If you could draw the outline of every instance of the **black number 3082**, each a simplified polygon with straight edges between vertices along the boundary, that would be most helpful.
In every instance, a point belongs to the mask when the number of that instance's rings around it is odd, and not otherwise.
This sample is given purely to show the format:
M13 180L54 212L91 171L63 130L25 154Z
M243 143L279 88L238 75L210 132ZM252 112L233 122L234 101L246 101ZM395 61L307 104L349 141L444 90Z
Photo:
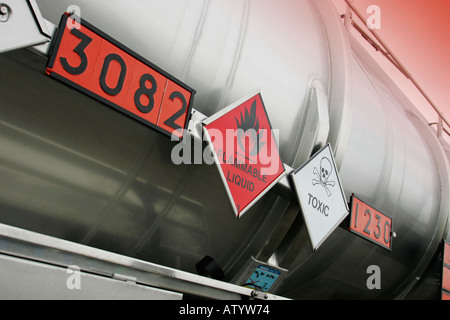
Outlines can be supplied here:
M93 53L106 36L93 31L92 33L80 28L65 28L70 17L63 17L60 26L60 31L56 54L52 53L47 71L50 75L57 74L56 78L61 78L70 84L75 83L78 87L82 87L89 95L106 99L108 104L125 109L135 115L140 120L168 134L184 128L180 124L186 125L189 117L189 102L195 92L164 72L157 70L148 63L144 62L128 51L119 43L121 51L116 49L99 56ZM79 77L89 76L94 67L98 70L95 77L98 79L96 89L77 82ZM116 104L121 97L127 101L126 105ZM61 45L61 40L68 31L71 37L66 36L65 44ZM110 77L112 63L115 65L113 74L117 77ZM131 85L130 80L126 80L128 73L135 83ZM130 93L123 93L126 84L127 91L134 90ZM127 61L133 61L136 65L127 65ZM60 67L55 66L55 60L59 61ZM85 28L92 31L94 27L90 26ZM133 103L135 110L129 110ZM60 46L65 47L59 54ZM168 88L169 81L171 81L170 92ZM136 66L142 74L137 73ZM75 55L67 53L72 51ZM117 41L111 44L117 45Z

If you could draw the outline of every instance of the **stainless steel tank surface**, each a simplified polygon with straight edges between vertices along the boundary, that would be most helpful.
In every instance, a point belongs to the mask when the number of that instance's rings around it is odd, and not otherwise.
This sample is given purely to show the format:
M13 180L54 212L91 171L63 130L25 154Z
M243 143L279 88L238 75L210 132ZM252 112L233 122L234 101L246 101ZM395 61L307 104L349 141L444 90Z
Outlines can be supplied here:
M296 299L395 298L404 296L426 269L443 238L449 213L449 163L438 140L413 105L354 39L349 37L331 1L313 0L273 0L115 1L36 0L44 18L57 25L63 12L73 4L80 8L82 18L195 89L194 108L209 117L256 88L260 89L273 129L279 129L281 159L295 169L306 160L305 145L317 147L320 142L306 133L305 118L312 107L311 97L318 89L326 96L326 141L332 145L347 200L354 192L392 217L395 235L392 252L377 246L338 227L316 252L312 253L303 223L293 224L283 242L289 255L273 262L288 271L285 280L275 293ZM224 271L228 282L240 274L250 258L261 256L292 202L270 191L239 220L235 219L216 166L204 164L173 164L170 153L176 142L45 75L45 60L25 49L0 55L0 222L128 256L195 273L195 264L206 255L212 256ZM369 290L366 285L367 267L378 265L382 273L381 290Z

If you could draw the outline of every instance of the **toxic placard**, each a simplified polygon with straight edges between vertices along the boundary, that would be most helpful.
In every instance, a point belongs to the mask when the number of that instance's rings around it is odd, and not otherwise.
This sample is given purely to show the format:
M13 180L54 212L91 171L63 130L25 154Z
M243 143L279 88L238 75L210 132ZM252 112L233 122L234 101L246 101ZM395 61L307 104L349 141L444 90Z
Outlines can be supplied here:
M316 250L342 221L348 215L349 211L344 192L342 188L331 147L327 144L291 175L308 231L313 250Z

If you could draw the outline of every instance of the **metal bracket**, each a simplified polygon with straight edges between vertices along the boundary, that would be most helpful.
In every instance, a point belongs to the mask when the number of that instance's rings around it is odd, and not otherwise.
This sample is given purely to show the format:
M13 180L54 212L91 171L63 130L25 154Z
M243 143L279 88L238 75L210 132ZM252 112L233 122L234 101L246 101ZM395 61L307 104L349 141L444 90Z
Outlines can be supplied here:
M252 297L256 299L267 300L269 296L267 293L260 291L252 291Z
M51 41L56 33L57 29L57 26L45 19L43 19L50 34L51 35L49 41L42 44L33 46L29 48L29 49L38 54L44 57L48 57L50 54L51 45Z
M324 88L319 80L314 79L309 86L306 111L299 129L302 139L298 147L295 159L295 163L303 164L317 151L326 144L330 128L328 109L328 98Z
M17 49L44 44L50 42L52 35L48 28L49 24L42 16L35 0L1 0L3 1L0 5L0 53L11 51Z
M113 274L112 278L116 280L120 280L126 282L135 283L137 282L137 278L135 277L125 275L117 273L113 273Z
M202 121L206 119L207 118L205 115L198 111L194 109L192 109L191 116L191 118L189 122L187 130L193 139L203 142L203 128Z

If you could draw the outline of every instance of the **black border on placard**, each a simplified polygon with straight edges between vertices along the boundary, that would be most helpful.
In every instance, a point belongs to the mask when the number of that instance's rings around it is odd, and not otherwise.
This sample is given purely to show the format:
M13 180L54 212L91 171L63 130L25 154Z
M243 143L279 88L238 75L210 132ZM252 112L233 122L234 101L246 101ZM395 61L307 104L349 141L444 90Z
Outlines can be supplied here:
M305 223L307 229L311 247L313 252L316 252L318 249L337 227L341 225L348 217L350 212L348 204L343 187L341 181L339 173L334 156L334 153L329 142L317 151L305 162L299 167L292 172L289 176L291 182L293 186L295 192L297 196L298 202L300 206ZM336 178L339 186L340 194L345 205L346 213L343 217L342 216L329 232L325 235L323 239L314 246L312 239L309 225L304 212L304 206L303 208L299 193L302 192L295 182L295 175L302 170L308 166L311 162L315 160L317 156L326 150L327 148L332 158L332 164L336 174Z
M449 292L444 289L442 290L441 291L441 300L445 300L444 297L444 295L450 297L450 292Z
M186 112L186 119L183 127L183 131L187 129L190 119L192 111L193 99L196 91L183 82L173 76L152 63L143 57L103 32L88 22L80 18L74 14L64 13L61 18L54 42L51 47L50 56L47 63L47 73L52 77L70 86L87 95L92 97L138 121L160 132L172 137L172 133L150 122L120 106L104 98L57 73L49 70L53 67L61 42L63 35L66 30L65 26L69 17L75 17L80 24L125 52L131 56L154 70L181 87L191 93ZM175 136L178 139L175 141L181 141L183 137L183 133L181 137Z
M446 246L449 246L450 248L450 242L444 239L444 245L443 260L443 265L450 269L450 265L445 263L444 257L445 259L445 250Z
M393 221L392 217L384 212L377 209L372 206L353 193L352 194L350 198L350 222L348 228L349 231L385 249L389 251L392 251L393 243ZM390 241L391 246L389 247L385 246L365 235L356 231L351 228L351 224L353 215L352 207L353 209L353 198L355 198L373 209L373 210L377 211L385 216L391 220L391 224Z
M441 285L441 290L446 292L449 296L450 294L450 287L448 288L444 287L444 273L445 269L449 270L450 273L450 268L445 265L444 265L442 270Z
M443 300L443 295L450 296L450 288L445 288L444 285L444 270L446 269L450 270L450 265L446 264L445 261L445 254L446 246L450 246L450 242L444 239L443 241L442 264L441 286L441 300Z

